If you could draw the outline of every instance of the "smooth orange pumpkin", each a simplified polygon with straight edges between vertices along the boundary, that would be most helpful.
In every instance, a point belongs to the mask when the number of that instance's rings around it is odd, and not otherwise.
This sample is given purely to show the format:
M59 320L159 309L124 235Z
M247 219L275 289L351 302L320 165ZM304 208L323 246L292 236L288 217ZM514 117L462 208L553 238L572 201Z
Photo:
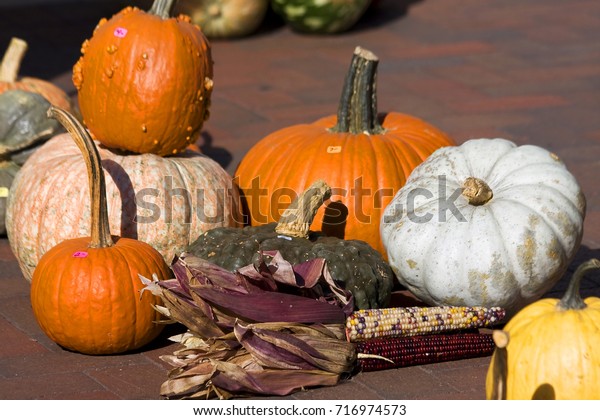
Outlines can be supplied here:
M67 110L71 110L72 106L71 101L67 93L57 86L47 81L41 79L30 77L19 77L21 63L24 57L28 47L27 41L17 38L12 38L0 64L0 93L10 90L23 90L39 94L52 104Z
M275 132L264 138L249 150L238 166L235 176L245 199L250 224L259 225L277 221L282 212L293 199L316 179L323 179L332 189L332 198L329 204L320 209L311 226L311 230L324 232L329 236L363 240L385 255L379 233L380 219L384 209L405 182L412 170L438 148L455 144L450 137L430 124L413 116L392 112L378 117L376 99L376 71L378 59L373 53L358 47L355 51L342 94L337 116L328 116L310 124L294 125Z
M31 302L34 314L42 330L54 341L65 348L87 354L114 354L136 349L151 342L160 332L164 324L158 323L160 316L153 306L161 303L160 299L148 293L140 294L144 286L138 276L151 277L155 275L160 279L171 278L171 272L160 253L144 242L126 238L112 237L109 228L104 177L99 154L90 136L74 117L59 108L51 108L49 112L65 126L81 149L88 169L92 204L91 225L91 237L72 239L61 242L44 254L34 272L31 287Z
M194 142L208 116L212 86L213 69L210 46L206 38L198 26L191 23L188 15L169 17L175 0L156 0L148 13L135 7L127 7L109 19L101 19L91 38L83 43L81 57L73 69L73 82L78 91L79 106L85 123L95 138L109 148L119 149L140 153L152 153L163 156L175 154Z

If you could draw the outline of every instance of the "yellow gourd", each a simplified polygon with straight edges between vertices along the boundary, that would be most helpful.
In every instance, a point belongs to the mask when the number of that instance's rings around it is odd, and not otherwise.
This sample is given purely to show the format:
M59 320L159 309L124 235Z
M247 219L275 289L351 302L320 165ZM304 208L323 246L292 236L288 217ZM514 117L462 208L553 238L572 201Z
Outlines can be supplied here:
M514 316L504 329L494 331L494 340L497 346L491 361L486 380L486 398L494 399L600 399L600 311L600 297L589 297L583 300L579 293L580 282L584 274L591 270L600 268L600 260L592 259L580 265L573 275L565 295L560 300L551 298L543 299L529 305Z

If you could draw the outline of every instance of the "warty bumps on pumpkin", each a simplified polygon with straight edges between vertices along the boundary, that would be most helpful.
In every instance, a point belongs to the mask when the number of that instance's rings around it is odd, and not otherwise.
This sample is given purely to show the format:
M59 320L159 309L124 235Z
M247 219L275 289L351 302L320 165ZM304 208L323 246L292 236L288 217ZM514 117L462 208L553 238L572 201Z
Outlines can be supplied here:
M82 56L73 68L73 82L78 91L79 106L85 123L96 140L108 147L139 153L153 153L163 156L175 154L194 142L209 114L210 99L213 86L213 67L210 46L206 38L198 26L191 23L188 15L170 16L175 0L156 0L148 13L135 7L127 7L108 20L104 18L98 23L91 38L82 44Z

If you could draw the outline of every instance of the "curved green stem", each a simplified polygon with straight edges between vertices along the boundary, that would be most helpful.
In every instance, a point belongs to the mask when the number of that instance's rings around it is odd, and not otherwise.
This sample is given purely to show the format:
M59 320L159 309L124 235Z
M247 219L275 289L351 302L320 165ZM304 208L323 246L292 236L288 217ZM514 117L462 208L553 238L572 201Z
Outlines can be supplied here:
M581 264L576 270L571 279L567 289L564 295L557 305L563 310L574 309L583 309L587 307L583 299L581 298L579 290L581 281L584 275L588 272L595 269L600 269L600 260L596 259L591 259Z
M98 151L91 137L87 131L75 117L66 111L57 107L51 106L48 112L48 116L59 121L71 135L71 136L81 151L87 167L90 187L91 207L91 241L89 245L92 248L105 248L114 245L110 232L106 194L105 179Z
M147 13L158 16L164 19L168 19L172 16L172 12L177 0L154 0L153 4L151 8Z
M358 46L354 52L349 71L346 77L338 109L336 125L329 130L333 132L359 134L357 133L379 134L385 131L379 122L377 108L376 78L378 58L375 54Z

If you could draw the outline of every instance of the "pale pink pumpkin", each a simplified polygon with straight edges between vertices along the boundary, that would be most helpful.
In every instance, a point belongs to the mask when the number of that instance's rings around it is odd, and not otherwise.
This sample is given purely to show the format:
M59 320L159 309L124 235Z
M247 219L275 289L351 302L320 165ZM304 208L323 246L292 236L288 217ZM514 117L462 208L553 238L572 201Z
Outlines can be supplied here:
M160 252L168 263L189 244L205 231L220 226L241 226L239 194L229 174L215 161L201 154L188 150L178 155L166 158L151 154L118 154L97 144L106 178L106 188L111 234L147 242ZM62 134L51 139L30 157L15 179L7 210L7 232L11 247L19 263L24 276L29 282L40 258L49 249L66 239L89 236L90 205L86 167L79 150L68 134Z

